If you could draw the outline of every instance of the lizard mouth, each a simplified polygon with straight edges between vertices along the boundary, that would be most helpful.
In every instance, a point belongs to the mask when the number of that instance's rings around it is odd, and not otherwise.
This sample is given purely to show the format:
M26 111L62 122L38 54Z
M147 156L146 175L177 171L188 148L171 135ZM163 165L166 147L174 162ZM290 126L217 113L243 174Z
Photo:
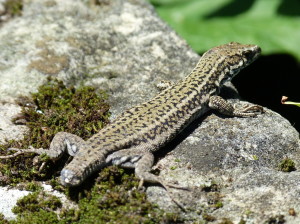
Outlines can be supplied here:
M61 171L60 181L63 186L76 186L80 184L81 182L81 180L77 177L76 176L74 172L70 170L66 169L65 169Z

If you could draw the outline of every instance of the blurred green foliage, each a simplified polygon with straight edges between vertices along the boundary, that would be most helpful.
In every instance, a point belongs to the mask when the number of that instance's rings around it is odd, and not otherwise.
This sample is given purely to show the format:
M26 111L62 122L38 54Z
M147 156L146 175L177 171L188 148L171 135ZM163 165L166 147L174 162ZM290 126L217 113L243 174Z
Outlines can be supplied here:
M289 53L300 59L300 0L149 0L155 6L159 15L172 27L198 52L203 52L216 45L222 44L233 41L256 44L263 48L263 54L280 53Z

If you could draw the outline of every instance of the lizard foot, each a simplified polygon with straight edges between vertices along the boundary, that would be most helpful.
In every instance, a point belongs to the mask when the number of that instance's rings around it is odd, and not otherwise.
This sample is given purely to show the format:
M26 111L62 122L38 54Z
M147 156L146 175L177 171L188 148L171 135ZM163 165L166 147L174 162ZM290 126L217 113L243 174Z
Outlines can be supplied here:
M190 188L181 186L176 184L166 183L165 183L161 181L159 181L159 185L160 183L165 189L169 188L173 188L177 189L190 191ZM141 179L138 186L138 189L142 189L144 184L144 180L142 179Z
M176 199L173 196L170 190L170 188L174 188L184 190L190 190L190 189L186 187L182 187L178 185L168 184L170 183L164 183L164 182L160 180L158 183L163 186L164 189L166 190L167 194L172 201L183 211L187 211L186 210L182 204ZM144 179L141 179L138 186L138 189L143 189Z
M242 108L243 109L237 110L234 112L236 115L236 116L247 117L255 117L260 114L264 113L264 110L262 106L256 105L247 105Z
M173 185L161 183L161 184L165 189L169 197L182 211L186 211L186 210L182 204L176 199L175 199L170 190L170 187L173 188L185 190L190 190L187 188L181 187L177 185Z
M256 105L246 105L246 107L245 105L241 111L242 112L253 112L260 113L264 113L264 110L262 106Z

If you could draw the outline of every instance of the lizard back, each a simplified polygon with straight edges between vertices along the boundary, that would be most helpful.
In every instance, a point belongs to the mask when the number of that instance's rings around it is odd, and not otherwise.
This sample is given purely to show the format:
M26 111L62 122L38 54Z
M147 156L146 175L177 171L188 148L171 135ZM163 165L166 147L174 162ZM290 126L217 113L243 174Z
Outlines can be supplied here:
M232 79L240 70L248 65L256 59L260 53L260 48L255 45L244 45L233 42L228 44L222 45L211 49L202 56L197 65L187 77L161 92L151 100L134 107L125 111L110 124L87 141L93 149L105 150L109 153L119 150L138 146L150 151L155 151L170 140L187 126L192 121L207 111L210 97L218 94L224 82Z

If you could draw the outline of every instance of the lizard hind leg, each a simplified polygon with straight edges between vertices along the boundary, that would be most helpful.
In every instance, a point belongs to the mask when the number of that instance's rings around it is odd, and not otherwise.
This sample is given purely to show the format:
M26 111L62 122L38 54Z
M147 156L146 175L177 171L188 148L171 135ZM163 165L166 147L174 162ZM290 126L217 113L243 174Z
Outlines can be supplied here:
M154 161L154 157L152 153L148 152L145 152L141 158L137 163L135 169L135 173L137 177L141 180L140 183L139 187L141 187L142 186L144 182L157 183L163 186L171 200L181 209L185 212L185 209L183 205L174 198L170 191L170 188L174 188L178 189L189 190L188 188L177 185L171 184L164 181L158 176L155 175L151 173L150 172L152 166Z
M154 162L154 158L153 154L145 150L135 149L137 148L133 148L129 149L126 149L118 151L115 152L107 156L106 161L107 164L111 164L119 166L125 168L135 168L135 173L137 177L141 180L139 187L141 187L142 186L144 182L156 183L160 184L165 188L167 189L169 187L177 188L181 189L182 187L176 185L168 184L170 183L165 183L161 179L161 178L151 173L150 172Z
M187 190L187 188L179 186L180 185L172 184L168 183L164 181L158 176L155 175L151 173L150 172L154 162L154 155L150 152L146 151L141 155L139 160L136 163L135 168L135 172L136 176L144 182L155 183L161 184L166 190L170 187L172 188L183 189Z
M188 188L182 187L178 185L168 183L162 180L160 177L150 173L152 167L154 162L154 157L152 153L143 149L130 148L132 149L126 149L115 152L106 157L106 164L112 163L111 164L126 168L135 168L135 175L140 179L139 188L143 188L142 187L145 181L146 182L160 184L166 191L171 200L180 208L183 210L185 210L183 206L174 198L170 192L170 188L174 188L186 190L190 190Z
M139 161L142 156L144 152L144 151L136 149L122 149L124 150L120 150L108 155L106 159L106 164L110 164L118 166L125 168L130 168L134 169L136 167L137 161Z

